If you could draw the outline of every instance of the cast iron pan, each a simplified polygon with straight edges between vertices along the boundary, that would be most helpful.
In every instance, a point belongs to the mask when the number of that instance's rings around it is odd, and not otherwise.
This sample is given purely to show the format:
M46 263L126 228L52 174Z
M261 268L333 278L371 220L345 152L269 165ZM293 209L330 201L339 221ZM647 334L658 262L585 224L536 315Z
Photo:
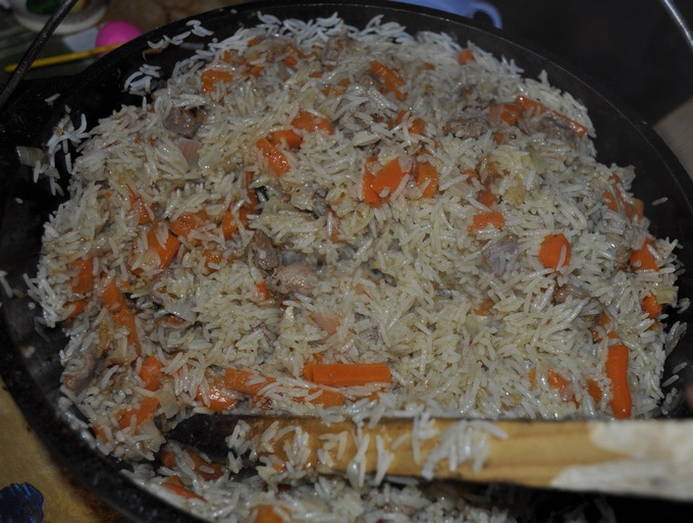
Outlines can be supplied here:
M30 301L25 295L22 273L34 274L40 248L42 224L62 199L51 196L46 183L33 183L30 169L20 166L13 148L17 145L42 146L68 105L77 125L79 116L85 113L90 127L125 104L140 103L140 99L122 92L123 81L144 62L161 66L164 79L171 73L174 63L193 52L176 46L158 55L142 55L149 41L159 40L164 34L173 36L189 29L183 20L149 33L117 49L75 77L29 82L20 90L0 119L0 268L8 272L8 279L17 292L11 300L3 295L0 311L0 366L3 378L27 419L53 453L83 483L124 515L139 521L189 521L193 518L137 487L117 471L125 465L92 450L56 413L60 371L58 352L66 342L59 330L37 329L34 318L41 311L30 308ZM220 39L232 34L240 27L257 25L257 11L285 18L309 19L338 13L350 24L362 27L378 13L407 27L410 32L425 30L450 33L461 42L472 41L487 50L514 60L531 78L546 70L553 85L568 91L587 106L598 133L596 145L601 163L633 164L638 174L633 192L644 200L654 235L676 237L685 247L678 252L684 266L693 267L693 209L691 202L693 183L668 148L639 118L611 102L582 79L539 52L508 38L504 33L482 27L466 19L429 9L372 0L265 2L220 9L196 17ZM521 519L539 521L555 517L579 505L589 504L588 514L595 515L594 496L556 492L547 494L527 489L492 488L493 492L510 506ZM672 512L691 511L691 506L644 499L608 497L618 516L630 519L646 508ZM683 361L693 361L692 333L684 337L668 360L664 380L672 367ZM690 272L679 279L681 296L693 297L693 280ZM58 91L62 96L51 108L42 100ZM665 195L670 201L654 208L648 203ZM693 372L685 373L675 387L693 381ZM691 415L682 405L671 416ZM691 322L692 311L673 318ZM208 39L191 36L186 42L204 42ZM67 188L67 176L63 171L61 186Z

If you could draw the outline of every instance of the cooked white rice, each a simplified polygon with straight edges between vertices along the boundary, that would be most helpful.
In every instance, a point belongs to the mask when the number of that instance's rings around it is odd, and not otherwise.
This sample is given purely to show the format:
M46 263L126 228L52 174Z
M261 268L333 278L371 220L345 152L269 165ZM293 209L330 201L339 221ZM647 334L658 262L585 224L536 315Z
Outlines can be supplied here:
M218 42L176 67L176 74L142 106L126 106L91 129L72 170L70 197L46 224L41 262L29 289L43 307L46 325L62 324L71 339L60 355L66 369L64 390L95 431L101 451L135 462L133 478L166 498L212 520L248 520L260 505L271 505L279 516L320 521L425 521L456 520L503 521L511 516L392 481L385 467L394 450L374 441L383 465L370 483L354 468L355 478L302 478L300 445L285 474L258 474L236 479L243 436L236 434L225 473L206 482L184 449L166 440L161 433L195 412L209 412L218 374L224 368L248 369L259 375L246 384L263 386L253 406L373 424L382 416L415 415L420 436L432 414L474 418L563 418L573 416L612 416L611 383L604 369L609 345L617 342L628 347L628 381L633 417L649 417L663 398L660 386L667 336L662 320L643 311L642 300L653 295L659 305L677 305L675 240L653 239L650 249L659 269L646 271L628 261L648 235L648 219L637 215L629 188L635 173L631 168L598 164L590 138L566 131L567 117L595 135L585 107L550 85L544 73L539 80L524 78L516 65L468 43L464 48L445 34L407 34L402 26L376 18L363 29L348 27L337 16L308 23L262 16L260 25ZM317 358L328 363L387 363L393 382L326 389L307 383L302 369ZM385 202L376 209L363 200L364 163L374 172L397 157L403 166L428 162L438 173L438 188L430 198L411 173L378 194ZM301 110L328 119L334 133L299 131L301 147L277 146L290 166L279 178L255 145L274 131L287 130ZM264 271L249 245L261 230L283 257L307 263L312 285L283 291L271 286L277 269ZM451 434L425 468L426 476L439 459L483 465L484 440L475 455L469 455L472 433ZM168 227L183 215L205 211L202 225L176 238L180 244L166 268L150 243L169 241ZM543 103L548 113L524 113L515 126L490 117L489 104L512 103L518 95ZM135 318L135 331L104 305L103 291L115 280ZM195 111L204 121L189 139L175 133L166 121L172 111ZM571 248L559 250L556 270L543 266L538 254L545 236L563 233ZM161 72L146 65L128 78L124 89L145 94ZM371 70L374 59L400 72L402 100ZM149 391L139 373L146 357L155 357L161 365L161 386ZM48 144L51 161L58 147L87 137L85 119L80 126L59 134ZM92 283L83 293L74 291L77 260L92 259ZM492 211L502 214L504 225L470 230L475 215ZM165 445L176 456L174 470L148 464ZM319 407L324 389L347 398L344 407ZM256 194L263 209L242 225L241 214ZM175 474L195 499L160 484ZM224 394L241 402L226 412L248 407L246 394L227 389ZM226 212L239 229L225 238L221 225ZM337 439L326 441L324 460L345 445ZM145 398L157 400L151 414L135 412ZM486 205L478 201L482 189L491 191L497 200ZM610 336L598 322L604 313L611 319ZM479 133L466 127L476 116L483 120ZM204 36L208 31L193 20L190 32ZM149 207L139 220L135 196ZM277 292L269 299L263 298L262 282ZM410 128L418 117L425 122L423 133ZM461 51L471 51L472 61L459 64ZM601 398L588 394L589 383L599 386ZM67 321L77 301L85 310ZM189 33L168 40L179 44Z

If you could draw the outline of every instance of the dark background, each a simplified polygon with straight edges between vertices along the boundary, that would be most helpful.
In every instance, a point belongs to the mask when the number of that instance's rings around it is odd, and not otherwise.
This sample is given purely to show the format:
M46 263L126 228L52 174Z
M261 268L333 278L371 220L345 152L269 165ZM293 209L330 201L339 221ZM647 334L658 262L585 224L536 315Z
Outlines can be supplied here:
M693 96L693 54L687 46L683 37L659 0L489 0L501 13L503 20L503 30L512 36L544 49L563 63L587 74L597 85L632 107L650 123L654 123ZM693 26L693 0L674 0L689 26ZM481 21L486 15L477 15Z

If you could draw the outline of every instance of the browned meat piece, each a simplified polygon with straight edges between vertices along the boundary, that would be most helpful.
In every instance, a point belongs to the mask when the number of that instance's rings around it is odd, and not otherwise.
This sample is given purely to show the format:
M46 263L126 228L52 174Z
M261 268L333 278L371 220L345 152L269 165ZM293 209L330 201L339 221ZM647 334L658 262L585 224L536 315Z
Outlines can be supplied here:
M170 111L164 122L164 127L173 132L188 139L193 138L199 128L206 119L206 114L202 109L194 108L187 108L173 107Z
M444 124L443 128L444 134L452 134L458 137L465 138L478 138L491 129L490 124L486 118L477 115L476 117L451 119Z
M68 362L63 373L62 378L64 385L74 393L79 394L86 388L93 378L98 360L96 350L88 350L79 357L72 357Z
M306 262L303 261L284 266L277 266L268 282L268 288L273 292L280 294L287 295L293 293L297 293L305 295L309 295L318 282L314 267Z
M582 299L588 296L588 293L583 289L571 284L566 284L561 286L556 287L553 293L552 300L554 304L562 304L571 296L576 299Z
M555 113L548 111L536 117L524 118L519 121L519 127L528 134L543 133L547 139L553 139L565 142L569 144L574 144L576 140L577 136L570 126L570 122L563 118L558 117Z
M334 36L329 38L326 43L322 53L322 60L325 62L333 63L337 61L342 52L354 41L344 33L340 35Z
M509 235L497 240L490 241L481 251L481 258L483 266L485 269L497 276L502 276L505 272L516 260L518 248L517 237L513 235Z
M277 250L272 243L271 239L263 232L258 230L255 233L251 241L248 246L250 253L252 262L261 269L269 272L279 265L279 256Z

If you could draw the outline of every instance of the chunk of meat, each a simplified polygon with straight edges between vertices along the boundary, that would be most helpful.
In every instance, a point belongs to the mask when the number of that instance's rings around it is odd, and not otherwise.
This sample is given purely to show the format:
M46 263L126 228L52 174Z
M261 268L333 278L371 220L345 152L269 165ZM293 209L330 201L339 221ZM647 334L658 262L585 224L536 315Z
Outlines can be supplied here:
M509 235L497 240L490 241L481 251L481 258L483 267L490 272L497 276L502 276L511 265L516 261L517 257L518 246L517 237L513 235Z
M573 145L576 140L576 134L570 125L570 121L560 117L552 112L545 112L538 116L534 117L520 119L519 126L526 134L542 133L549 139L557 140Z
M274 292L285 295L296 293L305 295L309 295L318 282L317 275L313 266L305 261L293 263L289 265L276 267L271 278L268 279L268 288Z
M478 138L491 129L491 126L487 119L481 116L477 116L475 117L451 119L444 124L443 128L444 134L452 134L461 138Z
M576 299L583 299L587 297L589 293L583 289L572 284L570 283L556 287L554 291L552 296L552 300L554 304L561 304L567 302L568 297L572 297Z
M190 139L194 137L200 127L206 119L206 114L204 110L197 108L189 108L173 107L170 111L164 122L164 127L169 130L185 138Z
M330 37L326 43L322 53L322 60L327 63L335 63L338 59L344 50L350 46L353 40L345 34L342 34Z
M254 235L248 246L252 263L261 269L266 271L270 271L276 268L279 264L279 255L270 238L262 231L257 230Z
M65 386L73 392L77 394L81 393L88 385L91 381L95 373L96 366L98 361L98 357L95 350L88 350L79 357L74 357L69 360L62 375L62 380Z

